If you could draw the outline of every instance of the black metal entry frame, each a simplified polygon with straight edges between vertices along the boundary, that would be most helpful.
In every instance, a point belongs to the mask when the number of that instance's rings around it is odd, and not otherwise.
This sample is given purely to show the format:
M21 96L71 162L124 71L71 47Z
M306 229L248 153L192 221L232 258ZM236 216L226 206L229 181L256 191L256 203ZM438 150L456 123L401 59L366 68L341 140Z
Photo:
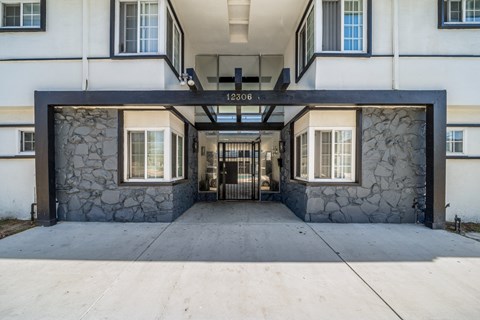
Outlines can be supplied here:
M219 181L218 196L219 200L259 200L260 162L260 142L218 142L218 148L219 152L218 157L218 175ZM244 165L248 162L248 167Z
M242 93L251 94L251 100L241 101L231 100L232 94L239 93L234 91L175 91L35 91L36 173L38 224L48 226L56 224L55 150L54 117L54 107L82 106L89 107L117 108L125 106L138 106L153 105L162 106L237 105L268 105L295 106L339 106L343 105L356 106L426 106L426 202L425 225L434 229L444 228L445 222L446 144L446 116L447 94L445 90L414 91L410 90L292 90L284 92L274 91L242 91ZM268 123L260 123L256 126L249 125L247 130L268 130ZM241 126L237 125L236 130L242 130Z

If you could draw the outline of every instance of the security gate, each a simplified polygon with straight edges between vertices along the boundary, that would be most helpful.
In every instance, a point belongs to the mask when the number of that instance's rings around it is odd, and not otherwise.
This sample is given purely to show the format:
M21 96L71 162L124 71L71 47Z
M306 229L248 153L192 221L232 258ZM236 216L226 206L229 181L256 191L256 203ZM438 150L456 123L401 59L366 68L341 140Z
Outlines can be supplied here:
M260 142L220 142L218 145L219 181L218 196L219 200L259 200L259 168L260 146Z

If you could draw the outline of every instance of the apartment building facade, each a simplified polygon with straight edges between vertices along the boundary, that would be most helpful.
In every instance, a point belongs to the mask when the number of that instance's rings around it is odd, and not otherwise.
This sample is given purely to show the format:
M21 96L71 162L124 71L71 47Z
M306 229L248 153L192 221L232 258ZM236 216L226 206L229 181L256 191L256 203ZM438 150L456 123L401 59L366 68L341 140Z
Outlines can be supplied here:
M480 95L477 88L480 71L480 1L346 0L275 1L235 0L219 1L153 0L146 1L100 0L0 0L0 136L0 171L5 180L0 186L0 214L28 219L32 202L37 204L38 223L51 226L59 220L82 221L173 221L197 201L283 201L298 217L311 222L421 222L432 228L440 228L456 214L467 220L478 220L475 186L480 176L480 149L476 136L480 134Z

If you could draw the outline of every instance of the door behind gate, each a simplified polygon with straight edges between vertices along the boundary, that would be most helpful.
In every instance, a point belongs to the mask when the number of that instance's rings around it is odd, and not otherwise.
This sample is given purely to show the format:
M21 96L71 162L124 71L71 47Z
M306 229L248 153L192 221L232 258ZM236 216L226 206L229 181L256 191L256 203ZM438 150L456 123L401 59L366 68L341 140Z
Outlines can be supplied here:
M259 166L260 146L260 142L220 142L218 145L219 181L218 196L219 200L259 200Z

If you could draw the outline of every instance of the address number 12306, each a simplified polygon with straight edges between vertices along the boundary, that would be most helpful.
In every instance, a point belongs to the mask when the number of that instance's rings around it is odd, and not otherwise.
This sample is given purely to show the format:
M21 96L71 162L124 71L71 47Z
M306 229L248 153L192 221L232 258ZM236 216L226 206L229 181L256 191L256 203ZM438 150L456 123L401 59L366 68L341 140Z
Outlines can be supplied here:
M250 101L253 99L253 95L250 93L228 93L227 96L227 101Z

